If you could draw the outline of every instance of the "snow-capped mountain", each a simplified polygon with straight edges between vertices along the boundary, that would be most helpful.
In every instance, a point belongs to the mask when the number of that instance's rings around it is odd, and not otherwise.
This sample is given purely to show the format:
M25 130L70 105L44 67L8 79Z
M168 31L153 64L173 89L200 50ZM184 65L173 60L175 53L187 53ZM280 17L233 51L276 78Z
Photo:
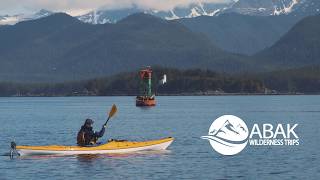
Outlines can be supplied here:
M142 12L156 16L165 19L170 20L182 18L191 18L203 15L212 16L217 14L228 7L230 7L235 1L230 1L229 3L219 4L205 4L201 3L193 4L188 7L184 8L179 7L169 11L147 10L139 9L138 7L134 7L125 9L115 10L104 10L102 9L90 12L86 14L76 17L80 20L87 23L98 24L110 23L114 23L130 15L135 13Z
M122 19L132 14L137 13L143 11L135 7L134 8L130 8L115 10L98 10L92 11L86 14L78 16L76 16L78 19L86 23L96 24L113 23L117 22L117 21Z
M165 19L170 20L182 18L191 18L203 15L212 16L217 14L227 8L231 6L235 2L232 0L228 3L217 4L215 3L203 4L201 3L193 4L188 7L182 8L178 7L172 10L168 11L149 10L141 9L136 6L129 8L113 10L107 9L108 10L103 9L99 9L95 10L83 15L77 16L75 17L86 23L97 24L114 23L126 17L135 13L143 12L149 14ZM50 11L45 10L41 10L34 14L28 15L24 14L12 15L8 15L0 16L0 25L7 24L15 24L18 22L28 20L36 19L50 15L54 13Z
M320 1L318 0L300 0L300 3L297 5L296 10L294 13L298 15L306 16L310 15L319 14L320 12Z
M292 13L297 14L304 16L306 16L320 13L320 1L318 0L239 0L238 2L234 3L231 7L226 9L223 13L233 12L240 13L238 14L257 15L267 16L274 15L279 15L288 14Z
M104 10L102 9L90 12L90 13L76 17L80 20L87 23L97 24L110 23L114 23L121 19L122 19L133 13L142 12L149 14L169 20L184 18L191 18L201 16L212 16L229 13L237 13L246 15L259 16L267 16L289 14L293 13L299 14L303 16L320 13L319 11L320 7L320 0L232 0L228 3L218 4L208 4L199 3L193 4L188 7L184 8L176 8L172 10L168 11L147 10L143 10L136 7L118 10Z
M12 25L22 21L37 19L48 16L52 14L53 14L53 12L46 10L43 9L33 14L25 14L9 15L5 15L1 16L0 14L0 25Z
M164 19L171 20L183 18L191 18L201 16L214 16L229 13L236 13L255 16L267 16L287 14L296 14L300 16L306 16L320 13L320 0L231 0L226 3L198 3L192 4L188 7L178 7L172 10L166 11L140 9L137 5L130 8L113 10L100 8L85 14L75 17L86 23L97 24L114 23L134 13L142 12L156 16ZM29 15L24 14L10 15L0 15L0 25L9 24L15 24L21 21L36 19L50 15L55 12L44 10L40 10L39 12Z
M36 19L48 16L54 13L54 12L43 9L41 9L41 10L37 12L29 18Z
M273 15L288 14L292 12L296 7L296 5L300 3L301 0L240 0L234 4L228 9L223 13L232 12L234 12L242 14L253 15L259 15L266 16Z

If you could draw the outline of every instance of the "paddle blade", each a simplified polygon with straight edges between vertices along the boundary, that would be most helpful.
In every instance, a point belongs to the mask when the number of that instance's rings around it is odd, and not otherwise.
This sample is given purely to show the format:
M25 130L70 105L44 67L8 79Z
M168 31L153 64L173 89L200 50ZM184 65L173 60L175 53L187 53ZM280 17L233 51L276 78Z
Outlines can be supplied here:
M114 115L117 111L117 108L115 104L114 103L109 113L109 117L110 119L113 115L114 117Z

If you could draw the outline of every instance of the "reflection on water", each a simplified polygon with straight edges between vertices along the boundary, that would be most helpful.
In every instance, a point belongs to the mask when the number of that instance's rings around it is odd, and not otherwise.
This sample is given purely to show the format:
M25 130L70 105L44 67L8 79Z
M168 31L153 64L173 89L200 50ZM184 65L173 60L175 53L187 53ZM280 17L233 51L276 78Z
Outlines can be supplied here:
M161 150L159 151L141 151L129 153L125 153L101 154L96 154L78 155L74 156L81 162L93 162L100 159L109 158L118 159L125 158L123 159L130 158L134 158L146 156L153 157L157 158L155 157L165 156L172 152L169 150Z

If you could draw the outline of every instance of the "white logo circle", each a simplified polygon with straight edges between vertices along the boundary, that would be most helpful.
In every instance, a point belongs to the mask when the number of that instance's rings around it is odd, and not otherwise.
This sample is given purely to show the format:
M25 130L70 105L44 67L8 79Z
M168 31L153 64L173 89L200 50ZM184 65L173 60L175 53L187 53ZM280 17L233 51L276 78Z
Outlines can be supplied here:
M237 117L233 115L223 115L215 120L210 126L208 136L203 136L200 138L209 140L210 143L214 150L221 154L226 155L234 155L240 152L246 147L248 140L247 141L248 135L248 129L244 121L238 117Z

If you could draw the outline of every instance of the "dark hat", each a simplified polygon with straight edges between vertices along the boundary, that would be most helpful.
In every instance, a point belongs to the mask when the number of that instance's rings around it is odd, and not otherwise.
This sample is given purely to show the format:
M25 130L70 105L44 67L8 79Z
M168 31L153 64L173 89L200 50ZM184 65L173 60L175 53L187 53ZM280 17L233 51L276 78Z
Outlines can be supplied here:
M85 124L91 125L95 122L91 119L86 119L85 122Z

